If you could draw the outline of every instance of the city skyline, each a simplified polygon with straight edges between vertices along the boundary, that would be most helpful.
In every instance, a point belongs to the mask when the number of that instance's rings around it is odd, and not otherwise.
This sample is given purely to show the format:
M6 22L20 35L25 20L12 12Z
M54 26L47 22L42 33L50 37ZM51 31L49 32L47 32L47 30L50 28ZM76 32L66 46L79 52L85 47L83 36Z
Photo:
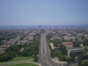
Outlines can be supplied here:
M0 0L0 26L11 25L88 25L88 3L87 5L88 1L86 0L24 0L26 1L22 0Z

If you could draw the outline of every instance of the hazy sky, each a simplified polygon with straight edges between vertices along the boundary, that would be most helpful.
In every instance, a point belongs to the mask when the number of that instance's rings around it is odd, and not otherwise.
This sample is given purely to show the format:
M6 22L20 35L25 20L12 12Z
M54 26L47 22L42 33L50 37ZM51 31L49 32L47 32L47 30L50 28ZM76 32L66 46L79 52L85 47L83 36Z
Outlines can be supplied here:
M0 0L0 23L1 27L3 25L88 25L88 0Z

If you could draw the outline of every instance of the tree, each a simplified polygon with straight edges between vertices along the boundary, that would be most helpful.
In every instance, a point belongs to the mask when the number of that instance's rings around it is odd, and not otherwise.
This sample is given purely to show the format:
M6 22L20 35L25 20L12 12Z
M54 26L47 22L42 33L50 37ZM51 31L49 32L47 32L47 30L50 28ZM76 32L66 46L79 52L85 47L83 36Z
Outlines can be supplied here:
M66 61L66 57L62 55L60 57L59 55L59 60L62 61Z
M58 45L58 44L62 44L62 40L56 39L52 40L49 41L52 42L56 48Z
M71 52L70 55L72 57L74 57L74 53Z
M13 51L17 53L20 49L20 46L16 44L13 45L6 49L6 51Z
M38 62L38 56L34 56L34 62Z
M22 55L23 56L29 56L29 52L25 50L21 53Z
M80 65L82 62L82 57L80 55L77 59L78 61L78 65L80 66Z
M54 58L56 57L56 52L55 51L51 49L51 57Z
M88 39L85 39L83 43L85 45L83 46L88 46Z
M71 57L71 61L74 62L75 62L76 58L75 57Z
M64 45L60 45L59 51L64 55L68 54L67 53L66 47Z
M84 54L86 55L83 55L83 59L88 59L88 54Z
M79 47L80 46L80 42L76 41L77 42L73 42L73 46L75 47Z
M10 60L15 57L15 56L14 52L10 51L9 52L5 52L1 54L0 55L0 60L1 62Z
M0 45L2 45L2 41L0 39Z
M81 63L79 66L88 66L88 61L84 61L86 62Z
M67 58L67 63L70 63L70 57Z

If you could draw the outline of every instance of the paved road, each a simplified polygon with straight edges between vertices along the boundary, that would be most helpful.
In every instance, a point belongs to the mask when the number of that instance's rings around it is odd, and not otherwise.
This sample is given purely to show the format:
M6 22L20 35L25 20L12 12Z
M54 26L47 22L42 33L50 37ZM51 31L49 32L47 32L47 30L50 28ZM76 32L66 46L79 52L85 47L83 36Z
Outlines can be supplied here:
M41 34L40 43L40 49L39 53L40 51L39 56L39 63L43 66L62 66L60 64L53 62L51 58L50 53L49 47L46 39L46 35L45 34Z

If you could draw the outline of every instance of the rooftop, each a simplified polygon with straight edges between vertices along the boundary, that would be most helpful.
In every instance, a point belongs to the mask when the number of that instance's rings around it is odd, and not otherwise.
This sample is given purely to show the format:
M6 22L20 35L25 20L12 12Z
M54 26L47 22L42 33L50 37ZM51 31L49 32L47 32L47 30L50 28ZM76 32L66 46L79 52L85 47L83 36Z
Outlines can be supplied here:
M63 44L68 45L73 45L73 43L71 42L63 42Z

